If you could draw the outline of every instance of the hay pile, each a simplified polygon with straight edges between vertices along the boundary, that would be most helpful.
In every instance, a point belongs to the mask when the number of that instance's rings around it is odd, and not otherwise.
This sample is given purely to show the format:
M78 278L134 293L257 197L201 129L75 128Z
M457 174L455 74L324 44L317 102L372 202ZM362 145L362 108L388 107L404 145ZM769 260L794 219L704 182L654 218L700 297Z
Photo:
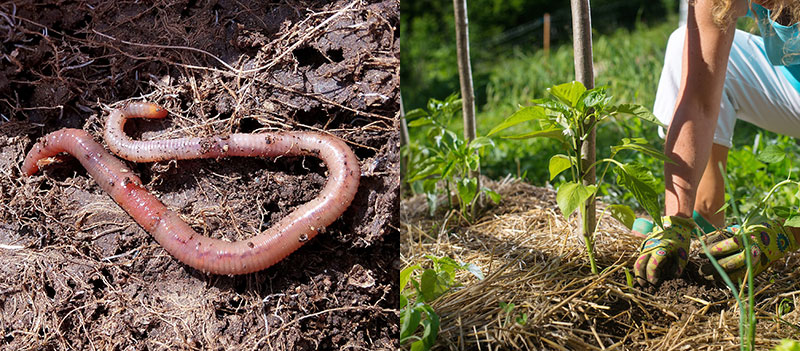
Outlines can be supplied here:
M591 350L611 349L630 350L738 349L738 309L730 291L692 274L685 280L672 280L655 289L644 291L627 287L624 269L631 266L636 256L639 240L627 234L627 229L609 216L601 222L597 237L596 257L603 272L598 276L592 276L578 229L579 221L574 217L567 222L557 209L554 190L535 187L517 180L485 182L504 197L501 204L487 209L471 226L448 215L446 225L428 217L424 198L416 197L403 201L401 207L401 257L406 265L424 261L423 254L445 256L478 265L486 276L481 282L464 271L456 278L465 285L433 302L432 306L442 318L439 345L450 350L466 349ZM800 287L793 269L799 262L795 254L786 264L758 277L756 303L758 311L757 348L762 349L775 346L781 338L797 337L800 312L784 309L781 318L776 313L781 306L796 306ZM500 302L513 303L517 306L508 318L500 306ZM522 312L528 315L528 321L523 325L513 322ZM691 261L699 262L696 249ZM604 206L599 204L598 219Z

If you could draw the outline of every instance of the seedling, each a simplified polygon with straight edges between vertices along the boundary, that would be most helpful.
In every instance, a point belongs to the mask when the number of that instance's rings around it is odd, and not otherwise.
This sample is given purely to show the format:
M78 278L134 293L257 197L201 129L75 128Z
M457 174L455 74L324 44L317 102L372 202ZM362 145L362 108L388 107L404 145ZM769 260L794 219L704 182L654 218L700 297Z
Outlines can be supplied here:
M512 317L514 317L514 321L519 325L523 326L527 323L528 319L528 314L520 312L515 318L513 312L516 307L514 303L510 303L500 302L499 305L505 316L503 324L503 327L507 327L510 322Z

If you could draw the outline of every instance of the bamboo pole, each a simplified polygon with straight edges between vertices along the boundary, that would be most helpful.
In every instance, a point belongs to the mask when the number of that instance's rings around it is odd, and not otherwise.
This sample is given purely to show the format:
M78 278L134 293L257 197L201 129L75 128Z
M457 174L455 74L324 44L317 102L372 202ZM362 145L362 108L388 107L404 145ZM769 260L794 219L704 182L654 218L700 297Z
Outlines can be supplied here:
M576 80L582 83L589 89L594 88L592 43L591 34L591 17L589 0L571 0L574 58ZM593 236L596 225L594 196L588 200L583 215L587 217L582 220L583 225L582 232L588 248L593 249ZM595 162L595 144L596 132L593 127L581 149L581 161L586 168ZM586 185L592 185L596 183L596 176L594 167L585 174L582 182ZM587 120L587 124L594 122Z
M476 136L475 106L474 101L474 93L469 52L468 25L466 0L453 0L454 4L456 27L456 36L459 76L462 100L464 127L464 136L467 141L473 140Z
M543 17L543 49L546 55L549 55L551 34L550 35L551 19L549 13L545 13Z
M469 51L467 4L465 0L453 0L454 5L456 30L456 36L459 76L462 100L462 104L464 133L465 140L469 143L476 138L476 122L475 113L474 92ZM478 194L481 194L480 167L480 163L476 169L471 171L469 176L476 178L477 184ZM471 209L471 216L475 216L475 207L474 205L481 195L475 197L469 205Z

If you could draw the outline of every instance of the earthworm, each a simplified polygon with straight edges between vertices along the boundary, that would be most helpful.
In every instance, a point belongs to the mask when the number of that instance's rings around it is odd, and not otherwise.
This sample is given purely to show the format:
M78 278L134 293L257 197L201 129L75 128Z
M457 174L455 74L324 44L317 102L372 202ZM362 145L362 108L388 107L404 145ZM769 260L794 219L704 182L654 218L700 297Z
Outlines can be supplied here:
M350 204L358 187L360 172L358 160L349 147L340 139L315 132L299 132L244 134L233 134L223 137L174 139L154 141L132 141L121 132L125 117L162 118L167 112L154 104L133 103L111 113L105 135L109 147L122 156L139 162L172 159L209 158L236 156L312 156L322 159L327 165L329 176L327 183L317 197L299 207L264 232L245 240L229 242L200 235L144 188L140 179L129 170L121 161L110 154L85 131L74 129L64 129L45 135L30 151L23 164L22 171L27 176L35 174L39 168L38 161L65 151L76 157L103 189L171 254L183 263L205 272L230 275L250 273L264 269L276 263L293 252L338 218Z

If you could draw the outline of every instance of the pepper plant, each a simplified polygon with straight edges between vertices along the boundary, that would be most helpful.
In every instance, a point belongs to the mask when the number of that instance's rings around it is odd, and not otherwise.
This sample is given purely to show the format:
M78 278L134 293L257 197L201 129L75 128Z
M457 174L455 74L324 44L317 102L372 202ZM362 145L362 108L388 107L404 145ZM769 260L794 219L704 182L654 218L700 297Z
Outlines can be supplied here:
M537 138L550 138L561 144L565 153L553 155L549 162L550 181L564 171L569 171L568 181L560 185L557 192L557 203L563 215L567 218L576 211L580 211L587 253L593 274L598 272L594 257L594 238L590 233L594 232L585 215L587 202L596 199L598 184L584 184L582 181L589 170L605 163L603 174L598 178L601 182L609 166L613 165L617 183L630 191L641 205L661 227L661 208L656 187L657 181L645 167L635 162L623 163L614 158L623 150L634 150L667 162L673 162L661 152L650 145L642 138L623 138L620 144L612 147L608 157L602 158L598 155L598 160L592 164L581 163L580 152L591 129L620 115L629 115L661 125L655 116L643 106L632 104L612 104L604 86L588 90L578 81L549 87L550 97L533 100L531 106L523 107L489 132L488 137L520 123L529 122L531 131L519 135L503 136L512 139ZM611 205L607 207L611 215L630 228L635 218L633 210L626 205Z
M412 110L406 114L409 128L428 127L427 140L416 141L406 150L410 155L409 167L406 180L416 192L421 192L427 195L430 211L434 212L437 205L437 197L441 191L446 194L449 207L453 209L458 207L464 218L471 218L472 209L480 193L485 193L495 202L500 201L500 195L485 186L478 190L478 178L472 175L474 170L479 169L481 152L484 147L493 145L493 141L486 137L477 137L468 143L456 133L447 128L447 123L462 108L461 100L454 94L444 100L430 99L426 108Z

